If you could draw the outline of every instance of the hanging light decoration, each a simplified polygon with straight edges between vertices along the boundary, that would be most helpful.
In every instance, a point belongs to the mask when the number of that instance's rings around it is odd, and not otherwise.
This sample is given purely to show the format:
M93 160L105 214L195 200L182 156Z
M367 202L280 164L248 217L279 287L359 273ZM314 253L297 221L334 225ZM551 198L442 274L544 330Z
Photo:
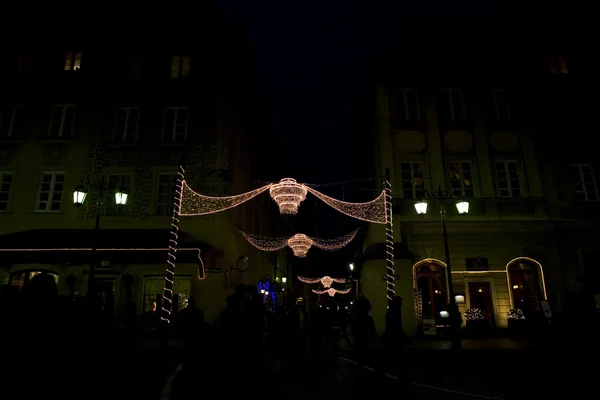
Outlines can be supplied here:
M311 291L317 294L324 294L326 293L333 297L336 294L346 294L350 292L351 290L351 288L340 290L334 288L330 288L326 290L316 290L314 289Z
M298 277L298 278L301 282L309 284L315 284L320 282L323 286L325 288L329 288L332 284L333 282L340 283L346 283L346 280L343 278L332 278L328 276L325 276L321 278L307 278L299 276Z
M305 200L307 192L307 188L302 184L297 183L295 179L289 178L284 178L279 183L271 185L269 191L272 198L278 205L281 214L297 214L300 203Z
M321 193L312 188L308 187L307 190L315 196L333 208L351 217L361 220L374 223L382 224L386 224L387 219L386 214L385 191L382 191L380 195L375 199L371 201L363 203L352 203L339 200L332 198Z
M289 238L287 242L288 246L292 249L293 253L296 257L301 257L301 258L305 257L308 251L314 243L309 237L303 234L297 234Z
M248 192L232 196L220 197L206 196L196 192L190 188L185 180L182 180L181 207L180 216L191 216L211 214L223 211L239 205L253 198L269 189L272 185L270 184Z
M305 257L309 249L314 246L323 250L330 251L338 250L349 244L355 237L358 232L358 229L348 234L332 239L323 239L315 238L302 234L298 234L285 238L269 238L252 235L241 231L240 232L246 239L251 244L258 249L264 251L278 251L287 245L292 249L295 256L300 257Z

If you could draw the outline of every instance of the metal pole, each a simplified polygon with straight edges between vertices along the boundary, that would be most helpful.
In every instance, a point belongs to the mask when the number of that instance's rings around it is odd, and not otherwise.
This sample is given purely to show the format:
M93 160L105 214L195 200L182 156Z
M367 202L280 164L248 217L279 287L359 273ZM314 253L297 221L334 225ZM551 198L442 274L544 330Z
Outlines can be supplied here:
M172 312L173 290L173 278L175 273L176 259L176 255L178 243L179 220L183 191L183 185L185 170L180 164L173 202L172 227L171 227L168 251L167 266L165 274L165 280L163 298L161 313L161 320L170 323L171 321L170 317Z
M92 245L92 261L90 265L89 274L88 286L87 291L87 297L91 298L96 295L95 278L95 272L96 264L98 261L98 256L97 249L99 237L100 221L100 217L101 209L105 186L104 176L102 176L100 181L97 187L98 193L97 206L95 218L95 224L93 232Z
M458 310L456 303L453 287L451 263L450 259L446 221L445 199L441 195L441 189L438 198L439 205L440 205L443 229L444 251L445 249L446 266L447 280L449 296L450 331L451 337L451 345L452 349L461 349L461 344L459 334L460 327L456 324L458 320L457 316Z
M388 308L391 307L395 294L395 290L394 277L395 273L394 266L394 244L393 231L392 208L392 187L390 181L390 169L386 167L385 188L385 197L386 219L386 266L387 290Z

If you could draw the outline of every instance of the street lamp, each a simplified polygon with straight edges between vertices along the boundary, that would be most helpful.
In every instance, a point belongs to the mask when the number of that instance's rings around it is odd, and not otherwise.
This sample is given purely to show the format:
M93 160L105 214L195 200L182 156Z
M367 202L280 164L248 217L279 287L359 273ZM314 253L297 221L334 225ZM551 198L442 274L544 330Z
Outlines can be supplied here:
M460 327L456 325L457 319L458 309L455 295L454 294L452 279L452 272L449 251L446 221L446 202L455 199L453 191L449 192L443 191L439 186L437 192L431 193L424 190L423 192L428 199L436 201L440 207L440 212L442 221L444 246L446 262L446 268L449 296L449 312L453 315L450 320L451 336L451 344L453 349L460 349L461 345L459 334ZM455 204L460 215L464 215L468 214L469 208L469 203L465 198L461 198ZM427 203L425 199L421 199L415 203L415 211L422 217L427 213Z
M78 208L82 206L85 202L88 192L86 185L90 187L92 191L96 192L98 196L96 204L96 209L93 246L93 259L90 265L88 286L87 295L92 297L94 286L94 273L97 260L96 248L97 244L97 233L99 229L100 215L103 199L105 194L110 191L114 191L116 205L119 207L126 205L128 198L128 193L122 185L122 179L107 182L102 176L99 180L91 180L89 176L82 177L80 184L73 190L73 197L74 205Z
M352 263L349 264L350 271L353 271L354 269L354 264Z
M287 281L287 277L284 276L280 279L282 279L282 283L286 283Z

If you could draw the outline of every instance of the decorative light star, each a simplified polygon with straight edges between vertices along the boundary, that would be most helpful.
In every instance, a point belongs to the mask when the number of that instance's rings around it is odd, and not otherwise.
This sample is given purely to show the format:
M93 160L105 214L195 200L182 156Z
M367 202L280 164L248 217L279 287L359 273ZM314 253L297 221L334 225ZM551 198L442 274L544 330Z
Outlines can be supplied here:
M346 283L346 280L343 278L332 278L328 276L325 276L321 278L307 278L299 276L298 277L298 278L301 282L309 284L315 284L320 282L323 286L325 288L329 288L332 284L333 282L340 283Z
M326 293L333 297L334 295L338 293L341 294L346 294L350 292L351 290L351 288L340 290L334 288L330 288L326 290L316 290L314 289L311 291L317 294L324 294Z
M291 248L295 256L300 257L306 257L307 251L313 246L328 251L338 250L349 244L355 237L358 231L358 229L348 234L334 239L322 239L310 237L304 234L296 234L290 237L284 238L267 238L253 235L240 231L247 241L259 250L266 251L277 251L283 248L287 245Z

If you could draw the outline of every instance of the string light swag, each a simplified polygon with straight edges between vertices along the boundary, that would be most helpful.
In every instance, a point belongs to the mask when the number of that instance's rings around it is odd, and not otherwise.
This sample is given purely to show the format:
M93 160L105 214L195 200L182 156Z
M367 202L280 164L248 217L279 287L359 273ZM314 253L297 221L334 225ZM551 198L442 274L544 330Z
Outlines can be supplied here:
M325 276L321 278L307 278L299 276L298 277L298 278L301 282L309 284L313 284L320 283L322 284L324 288L330 288L333 282L340 283L346 283L346 280L343 278L332 278L328 276Z
M340 290L334 288L330 288L326 290L316 290L314 289L311 291L317 294L324 294L326 293L333 297L334 296L339 293L340 294L346 294L350 292L351 290L351 288Z
M249 243L261 251L277 251L283 249L287 244L292 250L295 257L305 257L309 249L313 246L327 251L333 251L341 249L350 243L355 237L358 231L358 229L348 234L332 239L321 239L308 236L304 234L296 234L290 237L284 238L267 238L253 235L240 231Z
M386 219L385 190L375 199L369 202L361 203L352 203L341 201L325 195L307 186L307 190L321 200L333 208L347 215L357 219L369 222L381 224L386 224Z
M207 196L197 193L188 186L184 179L182 183L183 189L180 216L193 216L209 214L220 212L237 206L253 198L271 188L271 184L262 187L248 192L237 195L224 197L217 197Z
M307 192L307 186L297 183L295 179L289 178L284 178L278 183L271 186L269 190L271 197L278 205L281 214L297 214L300 203L305 200Z

